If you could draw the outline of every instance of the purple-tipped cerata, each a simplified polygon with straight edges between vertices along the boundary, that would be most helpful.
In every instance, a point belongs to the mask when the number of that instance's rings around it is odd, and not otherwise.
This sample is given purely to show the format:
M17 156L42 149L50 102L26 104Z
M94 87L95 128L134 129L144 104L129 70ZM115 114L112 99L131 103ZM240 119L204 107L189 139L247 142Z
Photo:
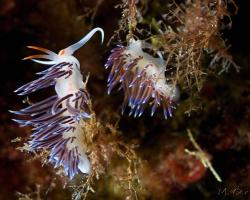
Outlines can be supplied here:
M84 136L82 131L83 121L91 117L87 105L90 98L83 81L83 78L80 72L80 65L77 59L72 54L89 40L95 32L100 31L103 39L103 30L99 28L95 28L82 39L78 42L62 50L57 54L49 50L42 48L33 46L29 46L29 48L38 50L45 53L26 57L25 60L30 59L38 63L48 65L52 65L47 69L38 73L41 77L31 82L26 84L15 91L19 95L27 95L35 91L52 86L54 86L56 94L19 111L10 111L16 114L25 116L25 120L14 120L22 126L33 126L33 132L30 138L29 143L31 149L36 150L45 149L50 151L50 156L49 160L56 167L62 166L64 169L67 176L71 179L80 171L87 174L90 172L91 168L90 163L86 154L86 148L84 144Z
M162 107L165 118L172 116L172 110L176 101L178 97L178 92L177 88L173 85L167 83L165 75L165 70L164 61L159 53L160 58L155 58L147 53L143 52L143 48L150 46L150 45L139 40L131 40L127 47L122 46L118 46L112 50L107 62L105 66L107 68L111 68L110 71L107 82L108 82L108 95L113 88L117 86L124 91L124 95L125 95L122 107L122 112L123 114L127 104L130 108L130 115L134 115L134 117L140 117L147 105L151 105L151 117L155 112L158 107Z

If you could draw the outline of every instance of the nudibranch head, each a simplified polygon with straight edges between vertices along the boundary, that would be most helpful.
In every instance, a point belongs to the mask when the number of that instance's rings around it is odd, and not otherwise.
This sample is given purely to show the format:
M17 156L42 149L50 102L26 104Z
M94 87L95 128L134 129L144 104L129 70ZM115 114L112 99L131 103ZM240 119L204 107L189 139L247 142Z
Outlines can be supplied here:
M178 91L177 87L171 84L167 83L165 75L165 62L159 52L158 54L159 58L156 58L143 51L144 48L151 48L150 44L137 40L131 40L128 46L126 47L120 45L113 49L111 54L105 66L107 68L111 68L111 70L108 79L108 95L115 86L120 85L119 89L123 89L125 97L122 107L122 113L123 113L127 104L130 108L130 115L134 114L134 117L140 117L148 104L152 105L151 116L153 116L157 108L158 107L162 107L165 118L172 116L172 109L175 108L175 103L178 98Z
M30 59L34 61L35 62L46 65L55 65L64 62L68 62L75 63L78 67L80 66L79 62L73 55L74 52L80 48L87 42L88 42L93 35L98 31L102 34L101 35L102 39L101 40L103 44L104 37L104 33L103 29L99 28L95 28L92 30L85 36L80 40L77 42L64 49L60 50L58 54L55 53L47 49L39 47L33 46L28 46L28 48L29 48L41 51L47 54L40 54L29 56L23 59L23 60L27 60Z
M55 167L62 166L70 180L80 171L87 174L91 172L91 165L86 154L86 148L84 144L84 136L82 130L82 126L84 126L84 120L91 118L91 114L89 110L88 103L90 99L89 93L86 89L80 69L80 65L77 59L72 54L89 40L95 32L100 31L102 35L102 41L104 36L103 30L99 28L95 28L78 42L62 50L57 54L49 50L40 47L28 46L30 48L47 53L43 55L40 54L27 57L24 59L30 59L38 63L48 65L52 65L47 69L38 73L41 77L31 82L26 84L15 91L19 95L26 95L34 92L34 91L46 88L53 85L57 94L44 100L33 104L19 111L10 111L13 113L20 115L26 116L25 120L14 120L22 126L33 126L33 131L29 143L32 150L38 150L45 149L50 151L50 156L49 161L54 163Z

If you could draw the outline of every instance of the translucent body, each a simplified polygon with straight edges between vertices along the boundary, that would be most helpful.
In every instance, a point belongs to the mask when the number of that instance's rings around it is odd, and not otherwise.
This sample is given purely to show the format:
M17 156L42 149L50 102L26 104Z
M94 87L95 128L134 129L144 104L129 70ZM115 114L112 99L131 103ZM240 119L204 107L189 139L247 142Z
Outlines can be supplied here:
M71 179L80 171L87 174L91 172L91 165L86 154L86 148L84 142L84 136L82 130L83 122L91 117L88 108L89 95L86 89L83 81L83 77L80 71L80 63L72 54L79 48L85 44L93 35L97 31L101 32L102 36L102 42L104 35L103 30L99 28L95 28L78 42L62 50L57 54L49 50L43 48L32 46L28 47L34 49L47 53L30 56L23 59L30 59L38 63L46 65L52 65L47 69L38 73L41 77L31 82L26 84L15 91L20 95L25 95L54 85L56 94L40 102L35 103L30 106L19 111L11 111L14 113L20 115L25 115L31 119L25 120L14 120L22 126L33 125L33 131L29 143L31 149L36 150L46 149L50 151L50 156L49 161L57 167L62 166L69 177Z
M162 107L165 118L172 116L172 108L174 108L175 101L178 99L178 91L176 87L168 83L167 82L165 76L165 68L164 61L159 53L159 58L155 58L149 54L144 52L142 48L150 48L150 45L139 40L131 40L127 47L119 46L112 50L112 52L105 66L107 68L111 68L110 73L108 79L108 93L110 93L113 88L119 85L119 89L123 89L124 93L124 99L122 107L122 114L127 106L130 107L130 115L134 114L134 117L140 117L144 111L147 105L151 105L151 115L153 115L158 107Z

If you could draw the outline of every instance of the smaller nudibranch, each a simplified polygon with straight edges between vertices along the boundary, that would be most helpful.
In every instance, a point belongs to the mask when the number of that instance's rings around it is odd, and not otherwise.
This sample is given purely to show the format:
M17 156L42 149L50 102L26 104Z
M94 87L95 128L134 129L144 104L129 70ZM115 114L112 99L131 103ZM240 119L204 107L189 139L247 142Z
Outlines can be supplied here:
M123 89L125 97L122 106L122 115L127 105L130 107L130 111L129 115L134 115L134 117L139 117L143 114L144 110L148 104L152 106L151 111L151 116L153 116L157 108L158 107L162 107L165 118L172 117L172 109L174 108L179 95L177 87L172 84L167 83L165 75L165 62L160 52L158 52L158 59L143 51L144 48L151 48L150 44L139 40L132 39L127 47L120 45L113 49L104 68L111 68L108 78L108 95L115 86L120 85L119 89Z
M38 73L41 77L33 81L26 84L15 91L19 95L26 95L34 92L40 89L46 88L54 85L56 94L40 102L35 103L19 111L11 111L11 112L19 115L23 115L29 118L28 120L14 120L22 126L26 126L29 125L33 127L33 132L29 144L32 150L46 149L50 151L50 155L49 162L54 163L55 167L63 166L65 171L65 172L71 180L80 170L83 173L89 174L91 170L91 165L86 154L86 148L84 144L84 136L81 129L83 124L82 121L91 118L91 115L88 110L88 103L90 100L89 94L86 89L80 69L80 63L72 54L81 47L98 31L101 33L103 43L104 33L101 28L95 28L78 42L62 50L57 54L49 50L40 47L30 46L27 47L46 53L34 55L24 58L24 60L32 60L35 62L46 65L52 65L47 69Z

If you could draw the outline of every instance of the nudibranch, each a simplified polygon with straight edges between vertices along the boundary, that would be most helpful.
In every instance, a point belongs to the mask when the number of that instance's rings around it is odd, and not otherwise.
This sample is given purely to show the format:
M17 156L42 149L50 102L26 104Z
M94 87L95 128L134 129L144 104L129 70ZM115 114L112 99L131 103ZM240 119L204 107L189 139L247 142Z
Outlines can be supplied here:
M124 100L122 106L122 115L127 105L128 105L130 109L129 115L133 115L135 117L140 117L143 113L147 105L151 105L151 115L152 117L158 107L162 107L163 111L164 117L167 118L172 116L172 109L175 107L179 94L178 90L176 86L167 82L165 75L165 62L160 52L158 52L158 59L143 50L151 47L152 48L150 44L139 40L132 39L126 47L120 45L113 49L105 65L105 68L111 68L108 78L108 95L114 87L119 86L118 90L123 89L124 95Z
M47 69L38 73L41 77L33 81L26 84L15 91L19 95L27 95L41 89L54 86L56 94L19 111L10 111L16 114L26 116L27 120L14 120L22 126L33 126L33 132L29 141L30 148L33 150L47 149L50 153L49 162L53 163L55 167L62 166L67 175L71 180L80 171L85 174L89 174L91 170L91 165L86 153L86 148L83 141L82 125L82 121L91 118L91 115L88 109L88 103L90 99L88 92L83 81L83 77L80 71L80 63L72 54L81 47L98 31L101 33L103 43L104 33L101 28L95 28L89 32L86 36L76 43L62 50L57 54L49 50L40 47L28 46L29 48L41 51L46 54L40 54L34 55L24 58L24 60L31 60L38 63L46 65L52 65Z

